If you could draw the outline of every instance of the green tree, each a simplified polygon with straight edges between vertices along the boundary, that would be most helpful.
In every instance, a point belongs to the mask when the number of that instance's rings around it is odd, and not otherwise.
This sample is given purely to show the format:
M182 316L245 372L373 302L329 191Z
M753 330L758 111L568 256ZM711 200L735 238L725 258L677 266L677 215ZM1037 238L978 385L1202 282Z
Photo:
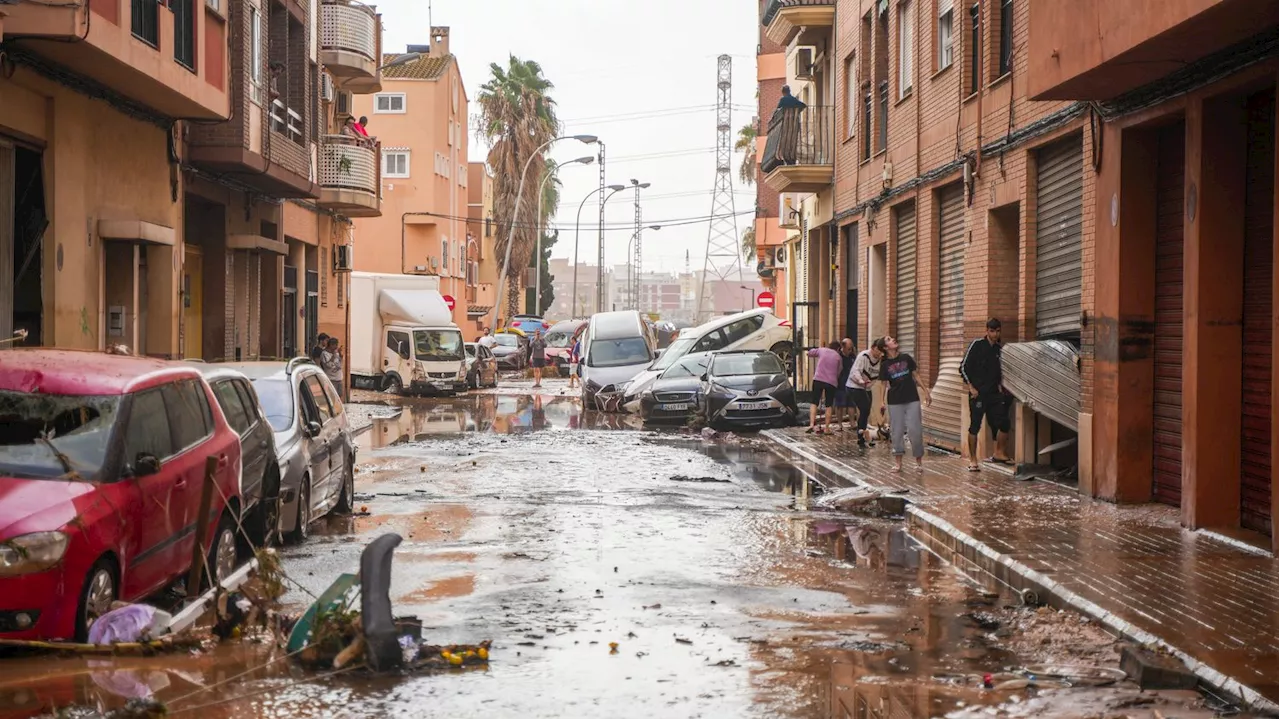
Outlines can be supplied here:
M744 259L749 266L754 266L756 262L756 244L755 229L754 224L744 229L741 235L741 249Z
M756 144L757 130L755 124L747 124L740 128L734 147L735 151L743 152L744 154L739 170L739 178L744 184L754 185L757 179L758 165L756 161Z
M554 85L544 77L539 63L510 55L506 69L496 63L490 64L491 77L481 88L478 98L480 109L481 133L491 146L487 161L494 174L494 217L499 230L495 243L496 257L503 257L507 250L507 230L511 223L523 168L530 162L522 201L522 217L517 218L511 250L511 261L507 273L507 297L498 299L506 305L503 315L508 319L516 313L521 272L532 264L532 256L546 207L536 195L546 166L545 158L537 150L558 135L560 128L555 102L549 94Z

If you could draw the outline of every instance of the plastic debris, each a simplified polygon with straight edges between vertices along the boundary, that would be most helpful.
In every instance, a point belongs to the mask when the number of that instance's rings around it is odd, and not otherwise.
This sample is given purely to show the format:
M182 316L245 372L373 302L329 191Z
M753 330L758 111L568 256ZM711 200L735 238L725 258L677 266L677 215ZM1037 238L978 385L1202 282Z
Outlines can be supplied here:
M136 642L150 638L155 634L161 633L161 628L167 627L172 618L169 614L149 605L141 604L128 604L111 610L94 621L88 631L88 640L90 644L104 645L125 642Z

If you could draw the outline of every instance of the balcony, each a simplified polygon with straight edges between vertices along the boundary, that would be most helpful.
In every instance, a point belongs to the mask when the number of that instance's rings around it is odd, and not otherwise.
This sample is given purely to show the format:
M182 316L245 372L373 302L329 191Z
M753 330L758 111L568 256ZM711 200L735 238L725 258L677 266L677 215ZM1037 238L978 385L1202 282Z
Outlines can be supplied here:
M379 65L381 55L380 18L372 7L360 3L341 0L325 0L321 8L320 49L320 61L334 77L340 88L358 94L368 94L381 91L381 76Z
M835 18L835 0L769 0L762 18L762 24L769 39L783 46L789 45L798 35L802 35L799 44L812 44L816 38L809 35L824 35L830 32L833 27Z
M371 146L356 138L338 135L322 136L319 151L318 183L320 187L319 205L349 217L376 217L381 215L380 204L380 148L375 144Z
M829 106L801 108L778 108L770 119L766 144L761 166L765 184L780 192L819 192L832 184L834 175L834 108Z

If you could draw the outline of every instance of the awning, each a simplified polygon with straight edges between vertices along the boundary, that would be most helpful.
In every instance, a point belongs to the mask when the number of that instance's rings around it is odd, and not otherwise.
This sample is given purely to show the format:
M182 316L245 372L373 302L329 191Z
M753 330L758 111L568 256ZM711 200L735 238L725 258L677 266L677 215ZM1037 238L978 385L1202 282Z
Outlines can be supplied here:
M1074 346L1065 341L1052 340L1006 344L1002 351L1002 377L1005 388L1027 407L1074 431L1078 431L1080 404L1080 389L1079 356Z
M492 309L492 307L468 306L467 315L472 318L483 316L489 313Z
M258 235L244 234L234 234L227 237L227 249L262 251L283 255L288 255L288 247L286 242L278 241Z
M174 246L176 241L175 229L140 220L99 220L97 224L97 232L100 238L109 241L121 241L170 246Z

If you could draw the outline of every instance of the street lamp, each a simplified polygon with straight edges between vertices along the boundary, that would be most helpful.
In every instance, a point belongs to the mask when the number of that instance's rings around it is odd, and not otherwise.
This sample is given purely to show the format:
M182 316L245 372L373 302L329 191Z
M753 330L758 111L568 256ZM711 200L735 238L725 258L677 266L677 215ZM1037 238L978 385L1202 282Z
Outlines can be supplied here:
M751 292L751 301L747 308L744 311L748 310L755 306L755 296L756 290L753 288L748 286L740 285L740 289L747 290Z
M575 139L586 144L595 144L599 139L594 135L573 135L552 138L535 150L526 161L522 170L515 203L509 224L507 243L502 272L499 280L498 293L493 311L496 317L498 309L505 300L504 293L516 221L520 208L527 171L533 159L538 156L550 145L562 139Z
M541 254L543 229L538 226L537 231L535 258L535 287L534 314L542 316L541 299L541 282L542 258ZM547 183L558 171L562 167L573 164L591 164L594 160L595 156L584 156L555 166L551 172L547 172L539 188L538 199L540 203L545 193L545 187ZM535 213L535 225L537 218Z
M635 269L634 264L629 264L628 271L628 287L634 283L635 288L633 296L633 301L635 305L634 309L639 310L639 279L635 275ZM630 257L632 243L640 234L639 228L632 236L628 243L626 256ZM651 225L646 228L655 231L662 229L662 225Z
M604 188L595 188L581 201L575 223L575 238L574 251L572 316L577 318L578 258L578 253L580 230L580 219L581 213L587 199L599 193L606 188L613 191L601 201L601 210L603 214L603 206L614 194L625 189L625 185L609 185ZM601 268L598 268L598 283L602 282L599 275Z

